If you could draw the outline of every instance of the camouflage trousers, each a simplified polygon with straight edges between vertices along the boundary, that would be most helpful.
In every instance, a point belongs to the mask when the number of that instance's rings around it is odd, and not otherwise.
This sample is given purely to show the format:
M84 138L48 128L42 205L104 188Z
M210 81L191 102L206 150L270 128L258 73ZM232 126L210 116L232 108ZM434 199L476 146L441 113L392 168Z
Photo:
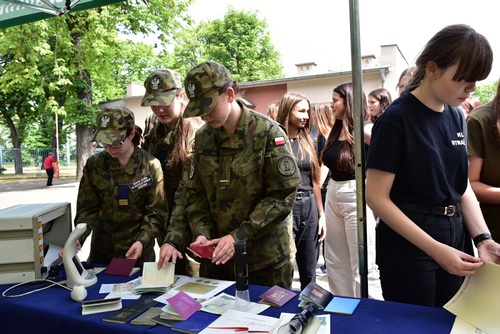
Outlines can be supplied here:
M277 285L290 290L292 286L293 274L294 260L288 258L280 262L271 266L254 271L248 273L249 280L249 284L267 286L271 287ZM225 264L216 265L211 262L211 260L206 259L202 259L200 265L200 277L204 277L208 278L233 281L235 280L234 268L234 264L232 260Z

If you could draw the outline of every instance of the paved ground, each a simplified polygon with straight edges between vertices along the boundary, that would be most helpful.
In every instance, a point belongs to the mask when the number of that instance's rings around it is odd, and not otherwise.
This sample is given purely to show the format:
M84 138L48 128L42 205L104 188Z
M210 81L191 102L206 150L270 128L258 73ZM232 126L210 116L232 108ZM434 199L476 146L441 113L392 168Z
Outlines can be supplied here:
M73 180L54 179L53 186L47 188L45 179L25 181L0 181L0 210L15 205L21 204L48 203L71 202L72 211L73 218L76 211L76 201L78 189L78 183ZM78 256L84 261L88 255L89 248L89 243L86 243ZM326 275L322 275L317 277L317 282L328 290L328 284ZM294 279L292 287L295 290L300 290L300 284L298 281L298 274L296 270L294 274ZM320 262L317 266L323 265L323 259L320 255Z

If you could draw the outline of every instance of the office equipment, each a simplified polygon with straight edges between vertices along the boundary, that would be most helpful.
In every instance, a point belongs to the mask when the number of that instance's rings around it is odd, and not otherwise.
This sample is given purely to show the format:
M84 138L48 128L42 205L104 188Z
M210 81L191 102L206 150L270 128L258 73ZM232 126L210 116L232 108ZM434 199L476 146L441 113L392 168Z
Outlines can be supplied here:
M70 288L79 285L86 287L93 285L97 282L97 277L93 271L91 272L84 268L80 260L76 254L77 251L76 244L80 236L87 230L87 223L80 223L74 229L67 239L64 246L63 261L67 279L66 286Z
M0 284L18 283L47 277L49 267L61 264L61 260L58 256L59 251L63 248L67 238L71 232L72 227L71 204L65 202L61 203L21 204L0 210Z

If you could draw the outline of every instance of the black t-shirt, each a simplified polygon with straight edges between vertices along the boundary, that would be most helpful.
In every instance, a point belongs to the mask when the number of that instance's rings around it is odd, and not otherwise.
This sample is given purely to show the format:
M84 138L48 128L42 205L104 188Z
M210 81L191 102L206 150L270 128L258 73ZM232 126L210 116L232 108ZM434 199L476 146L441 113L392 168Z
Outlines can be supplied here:
M344 141L336 140L323 154L323 163L329 168L331 180L332 179L335 181L340 181L355 180L355 172L343 171L339 170L337 166L338 157L339 157Z
M378 119L373 128L370 148L366 163L367 167L395 174L395 178L390 194L392 201L397 204L412 203L419 205L434 206L448 205L458 202L466 189L468 176L468 164L466 146L466 131L464 114L457 108L446 105L443 112L437 112L428 108L409 92L395 100Z
M298 188L299 191L309 191L313 189L311 174L312 172L312 166L310 162L309 156L305 154L305 152L301 152L299 157L299 141L300 140L296 139L291 141L291 145L299 170L301 178L301 183Z

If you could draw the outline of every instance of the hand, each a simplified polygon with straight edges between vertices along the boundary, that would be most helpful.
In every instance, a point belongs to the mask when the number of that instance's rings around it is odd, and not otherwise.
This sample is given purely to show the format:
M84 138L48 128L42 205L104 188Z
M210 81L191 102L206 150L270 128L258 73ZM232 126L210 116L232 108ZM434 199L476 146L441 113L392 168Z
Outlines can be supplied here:
M135 242L134 242L125 255L126 258L136 259L136 260L140 258L142 254L143 248L143 246L141 242L137 241Z
M159 259L157 268L162 269L166 268L167 265L170 259L173 264L175 264L177 260L177 259L181 259L183 258L182 253L177 250L174 246L168 243L166 243L161 246L159 254Z
M235 253L234 244L235 240L231 235L227 235L218 239L212 239L209 244L216 245L212 261L214 263L217 265L226 263L233 257Z
M325 239L326 233L326 223L325 219L324 214L320 216L319 215L318 228L318 236L319 234L318 242L320 243Z
M189 245L194 246L203 246L211 244L209 240L204 236L203 235L199 235L194 242Z
M448 273L460 276L469 276L474 274L477 269L484 265L484 262L480 259L465 253L454 248L444 244L440 244L440 246L435 249L431 255L441 267L447 271Z
M490 239L491 240L486 240L479 243L477 247L478 249L479 256L483 262L493 262L497 264L500 264L500 244L496 243L494 240Z

